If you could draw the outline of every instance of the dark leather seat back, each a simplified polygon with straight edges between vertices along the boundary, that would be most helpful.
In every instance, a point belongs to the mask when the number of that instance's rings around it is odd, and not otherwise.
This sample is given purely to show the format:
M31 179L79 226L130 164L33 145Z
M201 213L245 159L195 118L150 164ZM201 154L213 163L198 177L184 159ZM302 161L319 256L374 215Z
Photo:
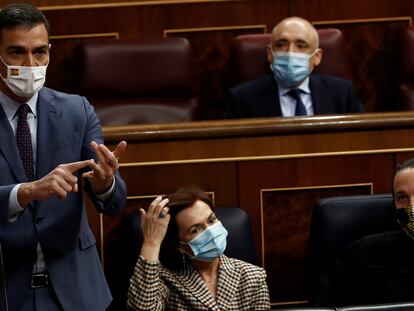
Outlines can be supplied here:
M117 259L113 264L110 273L107 277L114 300L110 310L121 310L126 304L127 295L129 280L133 273L133 269L138 258L143 240L142 232L140 226L140 217L138 212L125 217L122 223L122 230L118 233L121 237L120 243L118 243ZM225 251L225 255L255 264L257 262L254 242L251 227L250 219L246 212L240 208L226 207L216 207L215 212L217 217L228 231L227 246Z
M257 264L255 248L251 227L250 219L246 212L240 208L228 207L215 207L215 213L217 217L228 231L227 246L225 251L225 255L252 263L253 264ZM133 215L132 215L126 220L125 224L130 235L134 242L133 244L136 249L132 252L138 255L142 244L142 233L140 227L140 218L138 213Z
M270 44L271 38L271 34L252 34L250 35L241 35L234 38L232 46L231 55L233 72L232 81L234 85L253 79L271 72L268 61L266 47ZM345 53L344 40L342 32L338 29L317 29L320 40L320 46L323 50L323 56L321 64L315 68L315 72L319 73L328 74L350 79L351 75L348 64L348 60Z
M334 281L334 275L337 257L344 248L352 242L364 236L390 230L397 228L397 224L394 213L394 207L392 195L368 195L362 196L335 197L324 199L318 202L313 211L311 225L309 241L309 254L307 270L307 274L309 278L309 289L312 305L326 305L324 294L329 291Z
M228 207L227 208L221 207L215 208L215 213L219 220L221 220L224 226L229 232L227 241L227 245L225 253L228 257L236 258L253 264L257 264L255 248L251 227L250 219L246 212L240 208Z
M194 94L194 80L193 57L190 43L184 38L161 38L159 39L124 40L102 40L98 42L85 42L80 48L80 55L82 71L80 85L82 94L86 96L94 106L103 125L121 125L137 123L150 123L175 122L196 119L197 111L197 101Z

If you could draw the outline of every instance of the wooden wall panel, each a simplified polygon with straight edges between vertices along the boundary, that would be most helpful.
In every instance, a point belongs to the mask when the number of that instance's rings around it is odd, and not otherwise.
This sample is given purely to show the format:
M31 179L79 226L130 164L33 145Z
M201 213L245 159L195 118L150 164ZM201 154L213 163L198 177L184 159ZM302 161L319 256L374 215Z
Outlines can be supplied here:
M125 243L132 239L125 234L125 219L140 206L146 206L155 195L171 192L182 186L197 185L214 194L215 201L218 206L239 206L247 212L251 219L256 248L260 262L267 270L272 302L274 306L296 303L305 304L308 298L305 283L305 266L310 220L313 207L319 198L341 195L390 193L394 167L397 163L414 155L412 140L414 133L414 113L368 114L303 118L278 118L262 120L228 121L206 121L202 123L136 126L105 129L106 140L113 146L122 136L130 143L126 155L121 160L121 173L128 186L128 207L121 216L113 218L102 217L102 231L95 232L96 236L102 236L104 267L115 298L114 304L124 302L128 277L123 269L134 264L129 262L133 256ZM100 218L95 212L91 217Z
M226 63L229 57L229 39L242 32L223 30L227 27L242 27L252 25L264 25L268 33L280 19L293 15L301 16L315 23L328 22L344 31L349 39L348 49L359 95L367 111L395 111L400 108L395 89L398 78L398 39L401 28L406 26L408 22L402 23L396 22L393 18L400 17L412 18L414 14L414 2L402 0L364 0L353 2L342 0L287 0L177 1L160 0L112 2L108 0L102 2L98 1L60 0L61 1L40 0L31 2L41 6L51 23L53 36L116 33L122 38L133 38L163 37L166 30L181 29L183 35L187 36L192 29L221 27L223 31L209 32L198 32L192 35L191 40L195 47L197 60L198 94L207 109L203 117L209 119L222 117L223 95L229 86L229 69ZM52 57L47 84L60 90L79 93L77 69L78 64L74 51L77 45L85 40L75 39L58 42L52 38ZM387 22L371 22L378 18L390 20ZM366 21L349 24L349 20L360 20Z
M390 187L394 160L394 156L385 153L385 155L355 156L341 156L306 158L299 158L293 157L285 160L244 162L239 164L239 180L240 206L249 212L253 220L253 225L257 245L261 246L259 255L268 274L271 297L275 303L288 303L306 300L305 281L305 275L304 271L310 221L313 207L319 199L331 196L368 194L377 193L387 193L391 191Z
M399 109L397 100L398 96L397 92L399 82L398 78L400 71L398 63L401 53L400 43L401 33L405 28L411 25L411 16L394 18L338 21L316 23L317 28L331 27L340 29L343 33L346 39L346 53L351 64L353 80L355 84L358 95L363 104L366 111L390 111ZM383 61L387 59L391 61Z

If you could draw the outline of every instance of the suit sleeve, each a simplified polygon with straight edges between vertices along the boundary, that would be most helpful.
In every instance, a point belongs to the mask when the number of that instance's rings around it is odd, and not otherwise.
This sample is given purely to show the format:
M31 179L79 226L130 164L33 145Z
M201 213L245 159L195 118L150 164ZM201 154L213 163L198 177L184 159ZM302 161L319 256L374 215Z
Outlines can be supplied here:
M12 190L12 189L17 185L14 184L10 185L0 186L0 223L7 223L9 220L9 204L10 194Z
M126 186L119 173L117 171L114 176L115 180L115 187L109 199L104 202L99 201L94 193L88 180L85 180L85 191L87 192L97 211L109 215L116 215L125 207L126 201ZM95 154L89 146L91 141L96 141L98 144L103 143L103 137L100 123L95 113L93 108L89 103L86 98L83 98L84 109L85 109L87 120L87 125L83 145L82 160L96 158Z
M146 310L150 311L164 310L170 293L167 285L160 279L160 263L147 261L142 257L140 255L136 264L132 278L131 277L128 293L128 305L134 310Z

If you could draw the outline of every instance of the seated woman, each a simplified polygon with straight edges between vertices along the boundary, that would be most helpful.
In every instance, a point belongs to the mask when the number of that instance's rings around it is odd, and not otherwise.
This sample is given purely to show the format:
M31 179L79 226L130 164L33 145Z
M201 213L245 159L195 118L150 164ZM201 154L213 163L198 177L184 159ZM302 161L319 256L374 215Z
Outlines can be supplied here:
M141 225L143 233L143 245L131 279L128 294L128 305L134 310L261 310L270 309L270 303L265 270L240 260L226 257L223 253L226 246L227 231L215 216L213 204L208 196L201 191L192 189L182 189L164 198L158 197L152 202L147 211L141 210Z

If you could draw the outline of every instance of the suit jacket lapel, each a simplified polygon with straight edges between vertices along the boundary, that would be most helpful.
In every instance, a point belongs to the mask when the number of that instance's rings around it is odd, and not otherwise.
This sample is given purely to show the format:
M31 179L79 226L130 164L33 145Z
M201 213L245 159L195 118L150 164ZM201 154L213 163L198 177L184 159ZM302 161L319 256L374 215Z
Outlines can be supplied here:
M26 182L27 178L24 169L17 147L15 136L8 120L3 110L0 105L0 150L11 169L18 183Z
M222 305L224 310L228 309L231 303L237 290L237 287L239 283L240 276L240 270L236 269L229 259L224 256L220 256L221 263L219 273L219 280L217 292L217 302L221 307Z
M331 113L332 109L331 105L332 101L330 98L330 94L325 87L321 82L318 75L310 75L309 89L310 87L312 101L314 113L315 115L320 114L326 114Z
M37 179L42 177L49 173L54 168L51 159L53 158L55 141L58 137L54 136L58 133L59 121L62 116L58 112L50 94L49 94L47 89L43 88L39 93L37 105L37 114L38 118L37 129L37 146L36 169L36 177Z
M269 105L266 105L268 110L265 115L269 116L273 116L277 117L282 116L282 113L280 103L278 86L276 81L273 75L269 75L269 80L270 86L265 86L265 90L268 90L269 92L267 95L269 101Z
M204 282L198 272L194 268L187 266L185 273L178 276L182 285L186 288L189 293L190 293L205 306L212 310L217 309L217 304L214 298L210 293Z

